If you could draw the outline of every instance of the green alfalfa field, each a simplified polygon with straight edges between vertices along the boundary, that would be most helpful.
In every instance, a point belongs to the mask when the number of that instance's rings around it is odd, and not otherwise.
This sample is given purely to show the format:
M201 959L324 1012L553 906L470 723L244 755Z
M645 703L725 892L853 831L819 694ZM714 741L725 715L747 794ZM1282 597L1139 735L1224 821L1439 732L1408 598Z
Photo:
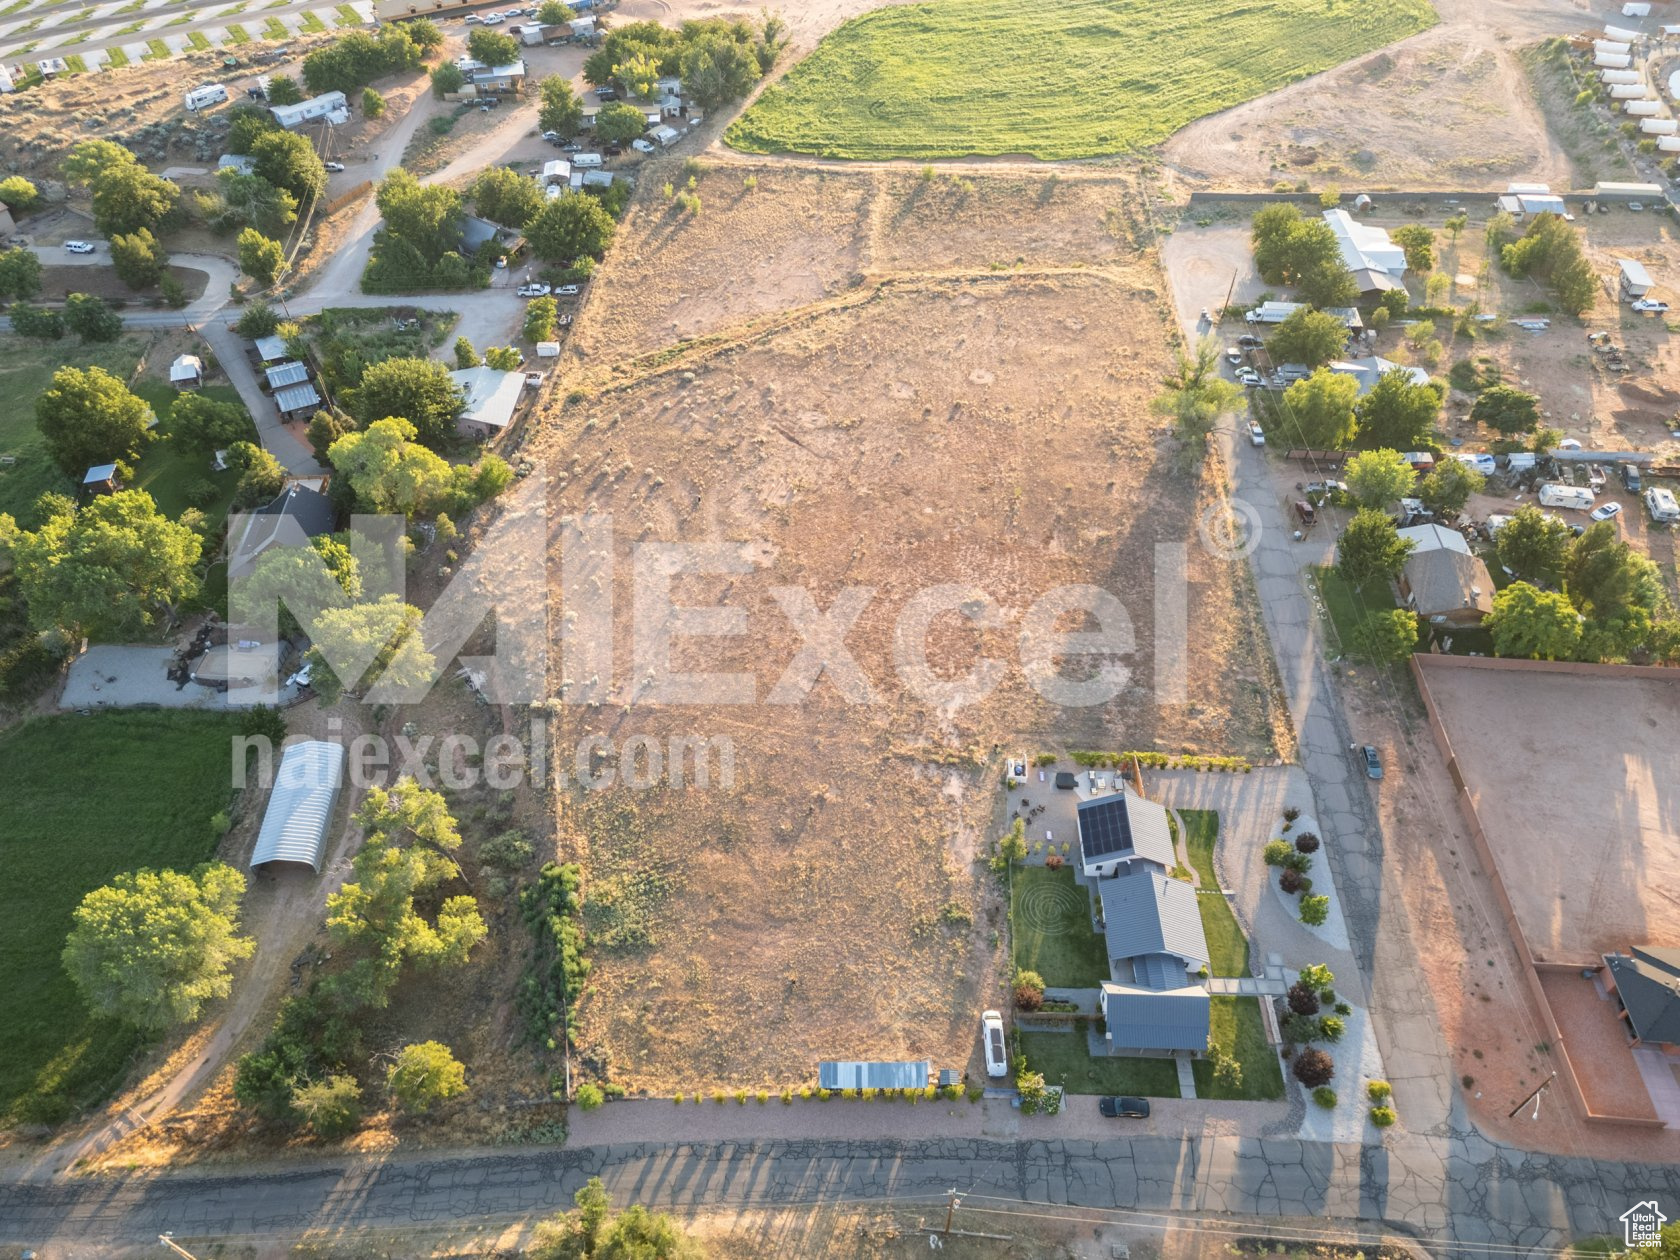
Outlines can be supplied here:
M935 158L1028 154L1044 160L1124 154L1156 144L1195 119L1239 104L1432 26L1438 19L1427 0L1066 0L1050 5L1025 5L1018 0L933 0L927 3L878 10L846 22L758 99L725 133L728 144L751 153L793 152L848 159Z

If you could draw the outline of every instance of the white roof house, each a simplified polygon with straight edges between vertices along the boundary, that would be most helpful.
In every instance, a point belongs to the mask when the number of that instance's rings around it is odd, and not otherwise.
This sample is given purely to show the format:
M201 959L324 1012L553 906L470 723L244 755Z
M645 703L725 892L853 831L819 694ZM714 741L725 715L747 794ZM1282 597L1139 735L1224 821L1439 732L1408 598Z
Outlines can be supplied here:
M1399 538L1413 542L1413 555L1439 550L1451 551L1470 556L1471 550L1464 536L1455 530L1432 523L1398 529Z
M1323 212L1323 218L1336 235L1344 263L1350 271L1368 270L1385 273L1393 277L1404 276L1406 269L1404 249L1392 242L1386 230L1357 222L1344 210L1332 209Z
M1653 286L1653 281L1647 269L1639 261L1631 259L1616 259L1620 274L1620 283L1623 291L1634 296L1641 296Z
M571 171L571 163L564 159L553 159L545 162L542 168L541 181L546 184L557 184L569 182Z
M1563 216L1567 211L1562 197L1550 193L1509 193L1498 198L1498 207L1517 218L1544 213L1551 213Z
M270 113L283 128L290 129L312 120L324 118L335 125L341 125L349 120L350 114L345 94L339 91L332 91L292 105L270 105Z
M1662 107L1657 100L1624 100L1623 109L1626 114L1637 117L1649 117L1656 116Z
M504 430L510 425L524 386L524 373L515 371L501 371L482 365L477 367L452 371L449 375L464 392L465 404L457 421L457 431L464 436L488 438Z
M171 383L178 386L185 385L196 385L202 382L203 374L203 364L199 357L183 353L175 359L171 365L169 378Z
M1330 362L1327 366L1329 371L1335 374L1349 376L1357 381L1360 395L1366 394L1375 386L1382 375L1397 369L1405 371L1412 384L1428 384L1430 379L1428 372L1420 367L1401 365L1380 356L1369 356L1360 358Z
M344 774L345 748L340 743L306 739L287 747L279 767L250 864L253 869L276 861L308 865L318 874L323 866L328 833Z
M1651 118L1645 118L1640 121L1640 131L1647 135L1670 136L1680 133L1680 122L1673 119Z
M1601 68L1628 69L1631 65L1631 54L1615 54L1599 52L1595 54L1594 66Z

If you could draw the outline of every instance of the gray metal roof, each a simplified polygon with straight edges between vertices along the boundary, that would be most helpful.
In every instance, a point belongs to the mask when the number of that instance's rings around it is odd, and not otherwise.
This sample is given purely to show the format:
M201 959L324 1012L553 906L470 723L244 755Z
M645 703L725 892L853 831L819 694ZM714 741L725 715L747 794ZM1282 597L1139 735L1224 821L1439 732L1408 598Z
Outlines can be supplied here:
M1176 862L1165 806L1130 791L1119 791L1097 796L1080 802L1077 813L1082 854L1088 863L1111 857L1122 858L1141 857L1170 870Z
M343 778L346 752L342 744L307 739L288 746L281 761L250 864L252 868L269 862L282 861L308 864L318 874L322 867L328 831Z
M1187 883L1161 875L1153 870L1130 867L1117 877L1098 881L1109 957L1116 961L1163 953L1176 955L1197 967L1208 964L1209 952L1194 889Z
M317 405L321 402L321 397L313 384L304 384L274 392L273 398L279 411L286 413Z
M1199 985L1161 992L1140 990L1105 982L1102 987L1102 1006L1110 1040L1115 1046L1138 1049L1205 1051L1208 1045L1211 1002L1208 993Z
M1648 947L1633 947L1630 956L1615 954L1605 956L1622 1003L1636 1033L1643 1042L1680 1044L1680 951Z
M276 334L255 339L254 344L261 358L266 362L272 362L288 357L284 339Z
M819 1087L828 1090L870 1088L881 1089L925 1088L932 1076L931 1060L916 1061L824 1061L819 1063Z
M271 389L279 389L301 383L309 380L309 370L306 365L298 362L286 362L267 369L266 376Z

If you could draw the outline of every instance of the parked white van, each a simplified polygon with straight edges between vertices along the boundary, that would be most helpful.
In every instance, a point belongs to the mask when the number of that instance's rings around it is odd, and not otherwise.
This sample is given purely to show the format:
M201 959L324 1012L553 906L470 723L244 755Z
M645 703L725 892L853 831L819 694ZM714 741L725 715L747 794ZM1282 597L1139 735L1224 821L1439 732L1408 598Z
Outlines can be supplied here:
M573 168L600 168L603 164L603 156L599 153L581 152L573 155L571 162Z
M187 110L194 112L215 104L225 102L230 98L225 84L206 84L186 91L184 98L184 105Z

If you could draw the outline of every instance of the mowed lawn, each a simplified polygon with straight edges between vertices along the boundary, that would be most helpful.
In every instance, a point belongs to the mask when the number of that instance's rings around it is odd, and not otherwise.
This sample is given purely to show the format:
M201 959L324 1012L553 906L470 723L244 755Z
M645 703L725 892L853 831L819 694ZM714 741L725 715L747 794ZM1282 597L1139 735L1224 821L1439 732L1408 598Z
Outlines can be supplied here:
M13 456L15 463L0 467L0 513L9 513L31 528L36 524L30 505L45 491L72 492L75 487L70 478L60 471L47 454L35 421L34 400L49 388L53 373L61 366L100 366L127 383L139 362L145 346L138 338L125 337L111 344L77 345L70 341L42 343L7 334L0 342L0 399L0 456Z
M1116 1057L1093 1058L1089 1055L1085 1034L1076 1032L1022 1032L1017 1035L1030 1069L1042 1073L1047 1084L1060 1085L1070 1094L1124 1094L1175 1098L1180 1096L1176 1066L1171 1060Z
M927 3L878 10L846 22L759 99L726 133L728 144L750 152L799 152L839 158L945 158L972 155L1029 154L1042 159L1078 158L1131 151L1159 143L1194 119L1234 106L1434 25L1437 18L1426 0L1212 0L1174 5L1157 0L1069 0L1049 6L1022 5L1013 0L933 0Z
M1218 816L1215 811L1184 809L1178 811L1185 825L1185 844L1189 859L1200 880L1200 889L1209 891L1198 891L1197 901L1210 953L1210 971L1214 976L1235 977L1248 975L1249 950L1248 943L1226 898L1218 893L1219 883L1214 870L1212 858L1218 835Z
M1210 1000L1210 1041L1223 1046L1241 1063L1243 1078L1240 1088L1231 1089L1215 1081L1211 1064L1205 1060L1197 1060L1191 1065L1198 1098L1219 1100L1271 1100L1283 1097L1284 1087L1280 1061L1277 1053L1267 1040L1259 998L1250 997L1213 996Z
M1012 873L1011 918L1015 967L1038 972L1049 987L1094 988L1111 978L1105 938L1092 927L1090 896L1069 865L1055 870L1040 866L1023 866Z
M142 867L188 869L214 855L211 820L230 800L230 739L237 725L229 716L195 713L113 712L37 718L0 737L0 765L5 767L5 791L0 793L0 833L7 870L0 884L0 1123L11 1120L54 1122L105 1095L119 1083L142 1039L131 1031L90 1017L59 961L74 909L84 894L120 873Z

